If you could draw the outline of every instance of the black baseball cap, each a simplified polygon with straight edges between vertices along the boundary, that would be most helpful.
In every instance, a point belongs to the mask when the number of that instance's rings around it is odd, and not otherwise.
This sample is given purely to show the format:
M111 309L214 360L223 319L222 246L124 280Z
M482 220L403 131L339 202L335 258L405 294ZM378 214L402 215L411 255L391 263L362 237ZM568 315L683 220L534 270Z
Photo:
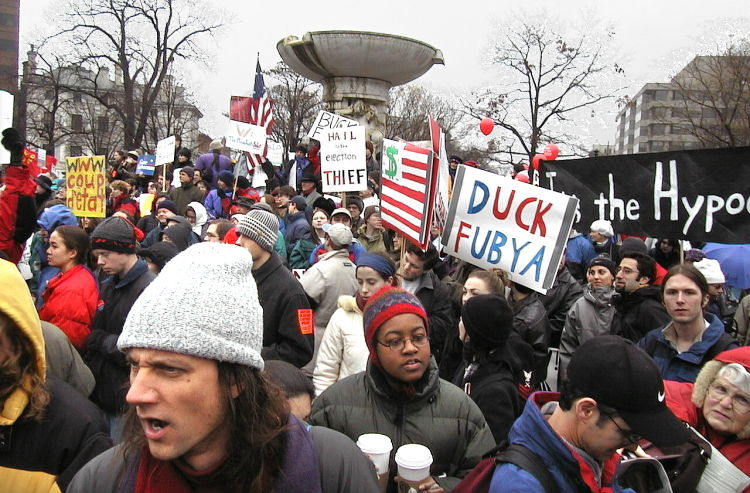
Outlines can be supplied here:
M577 348L572 357L567 370L567 375L571 386L580 392L602 404L615 409L633 431L655 444L664 447L680 445L689 439L690 435L687 426L677 419L667 406L665 390L660 371L650 356L629 341L618 336L605 335L590 339Z

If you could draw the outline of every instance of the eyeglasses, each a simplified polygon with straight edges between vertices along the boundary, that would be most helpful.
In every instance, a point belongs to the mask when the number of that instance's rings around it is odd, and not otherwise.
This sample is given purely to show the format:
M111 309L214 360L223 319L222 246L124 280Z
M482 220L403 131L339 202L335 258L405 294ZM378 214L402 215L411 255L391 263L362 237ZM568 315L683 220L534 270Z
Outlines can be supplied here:
M602 413L609 418L611 422L615 425L621 435L631 444L635 444L641 441L642 437L631 430L623 430L614 419L611 415Z
M404 349L406 341L410 341L415 347L419 348L427 346L429 343L429 337L425 334L421 334L408 338L395 338L385 342L375 341L379 344L385 346L389 348L393 351L400 351Z
M720 401L729 396L731 397L732 407L737 413L746 413L750 411L750 398L747 396L739 392L735 392L731 393L729 389L725 385L720 382L714 382L709 386L708 395L713 399Z

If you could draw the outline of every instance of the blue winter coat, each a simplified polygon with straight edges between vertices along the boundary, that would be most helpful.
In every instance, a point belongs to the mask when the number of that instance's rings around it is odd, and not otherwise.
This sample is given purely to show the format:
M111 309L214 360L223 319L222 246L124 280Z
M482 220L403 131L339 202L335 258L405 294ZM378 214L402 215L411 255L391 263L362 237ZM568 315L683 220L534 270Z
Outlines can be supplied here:
M287 252L291 252L295 244L307 234L309 233L310 225L307 221L304 211L300 211L292 214L288 214L285 218L286 228L284 235L286 245Z
M718 343L725 332L724 324L714 314L706 313L705 318L709 322L709 326L704 332L701 340L693 344L688 351L678 354L664 335L663 331L666 326L650 331L638 342L638 346L649 354L654 359L662 374L663 379L681 382L694 382L701 368L708 360L706 356L712 346ZM724 349L731 349L739 345L735 342Z
M226 218L227 216L223 210L221 198L218 195L217 189L212 189L207 195L203 203L210 218L214 219L221 218ZM225 195L231 200L232 196L231 190L225 191Z
M509 433L508 439L509 443L517 443L524 446L539 456L557 483L560 493L572 493L596 491L582 479L585 471L587 477L595 477L588 464L581 458L577 458L566 444L547 423L540 410L540 406L548 402L557 400L559 393L536 392L530 396L522 414L514 423ZM513 464L504 463L496 466L490 487L490 493L545 493L542 485L528 472ZM620 487L616 481L608 485L607 477L611 478L620 459L620 455L616 454L603 465L602 486L610 486L614 493L636 493L632 490Z

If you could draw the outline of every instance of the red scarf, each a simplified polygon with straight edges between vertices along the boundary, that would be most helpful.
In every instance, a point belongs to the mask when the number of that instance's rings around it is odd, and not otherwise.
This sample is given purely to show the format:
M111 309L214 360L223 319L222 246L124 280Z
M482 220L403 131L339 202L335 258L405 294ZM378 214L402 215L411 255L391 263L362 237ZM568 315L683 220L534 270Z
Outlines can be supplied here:
M217 472L223 462L205 471L197 472L191 470L188 466L172 461L165 462L152 457L146 446L142 451L136 479L135 493L218 493L224 490L221 486Z

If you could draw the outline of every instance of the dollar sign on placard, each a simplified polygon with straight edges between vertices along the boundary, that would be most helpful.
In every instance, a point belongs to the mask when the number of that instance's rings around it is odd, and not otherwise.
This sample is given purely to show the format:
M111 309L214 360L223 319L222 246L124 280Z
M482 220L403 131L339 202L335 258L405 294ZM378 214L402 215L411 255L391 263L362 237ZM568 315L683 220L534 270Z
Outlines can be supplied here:
M386 147L386 155L389 161L389 166L385 173L388 177L392 179L396 176L397 172L397 163L395 158L398 153L398 148L392 146Z

